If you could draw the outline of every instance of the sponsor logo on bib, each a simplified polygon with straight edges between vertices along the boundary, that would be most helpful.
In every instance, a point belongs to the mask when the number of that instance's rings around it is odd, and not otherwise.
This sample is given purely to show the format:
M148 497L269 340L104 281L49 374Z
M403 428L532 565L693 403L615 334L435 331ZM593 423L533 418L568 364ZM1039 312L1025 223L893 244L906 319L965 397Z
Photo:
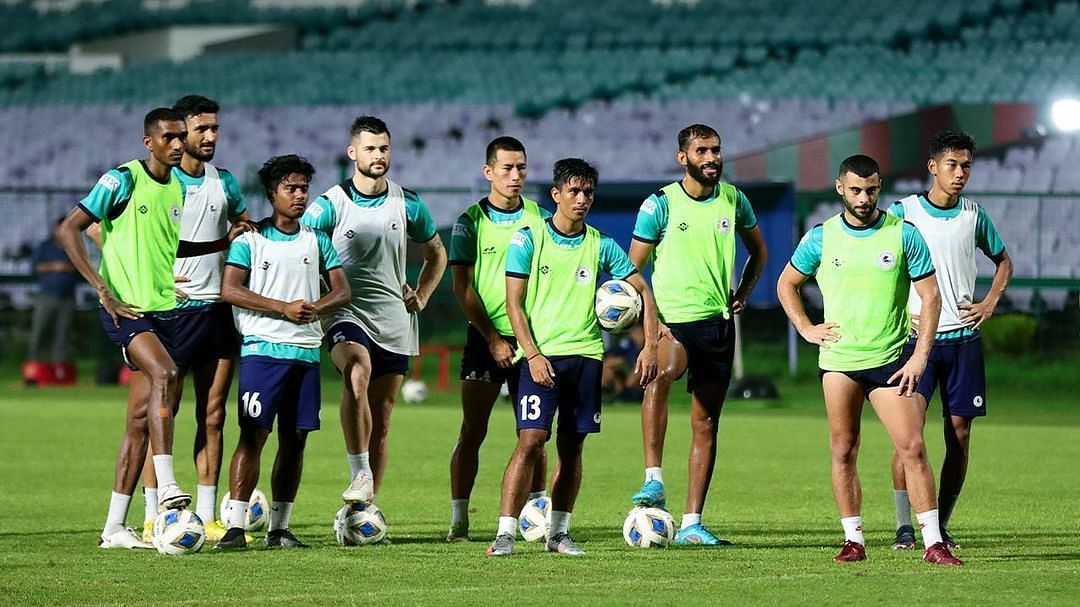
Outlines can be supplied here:
M686 222L682 222L677 226L680 231L686 231L689 227L689 226Z

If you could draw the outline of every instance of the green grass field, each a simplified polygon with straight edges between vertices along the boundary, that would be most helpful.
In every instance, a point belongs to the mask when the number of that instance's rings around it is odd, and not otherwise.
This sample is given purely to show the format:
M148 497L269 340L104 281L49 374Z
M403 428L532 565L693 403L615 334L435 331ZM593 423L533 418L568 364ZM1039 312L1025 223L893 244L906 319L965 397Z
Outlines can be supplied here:
M330 524L348 475L337 418L337 381L329 375L324 382L324 429L310 438L304 479L293 517L294 532L315 546L311 551L212 553L170 559L151 552L99 551L95 543L106 512L125 393L120 388L25 389L9 378L0 385L0 603L16 605L237 604L313 605L538 603L547 604L946 604L1077 604L1080 600L1080 509L1076 491L1080 483L1080 411L1076 407L1076 356L1056 361L999 361L991 371L990 417L976 423L969 480L951 527L967 565L957 570L922 564L918 553L891 552L893 525L888 439L868 408L865 414L861 467L869 561L844 566L831 563L842 537L830 488L826 428L818 384L812 379L781 383L782 400L774 404L730 402L722 418L720 456L704 521L736 545L717 549L632 550L623 543L620 526L642 474L637 406L616 405L605 408L603 432L586 443L585 478L571 530L589 554L578 560L543 553L539 544L520 544L514 557L495 560L483 555L496 525L499 481L515 437L509 405L498 407L481 457L481 469L472 503L473 543L449 545L444 541L449 515L448 460L459 422L456 393L436 393L421 405L398 405L391 435L391 459L379 501L390 522L393 545L345 549L333 542ZM681 516L688 439L687 404L681 393L673 408L665 470L673 515ZM195 488L194 473L187 454L193 431L190 402L184 404L177 435L177 474L184 487ZM937 407L927 433L935 469L942 453ZM141 496L134 502L128 524L141 524ZM237 434L230 419L225 448L230 454Z

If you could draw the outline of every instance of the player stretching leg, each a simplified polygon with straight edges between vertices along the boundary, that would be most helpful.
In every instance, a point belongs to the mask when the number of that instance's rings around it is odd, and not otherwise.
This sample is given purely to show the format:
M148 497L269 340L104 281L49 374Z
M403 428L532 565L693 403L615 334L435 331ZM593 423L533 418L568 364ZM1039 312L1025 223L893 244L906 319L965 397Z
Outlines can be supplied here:
M222 435L225 418L225 405L230 389L239 344L233 323L231 307L220 300L221 281L226 251L231 241L250 227L239 184L231 173L209 163L215 153L219 127L217 102L201 96L189 95L178 100L172 107L186 117L187 135L182 162L172 173L185 187L185 199L181 217L180 242L173 273L178 277L177 330L176 341L191 345L191 370L195 392L195 417L197 426L194 447L194 458L198 479L195 513L205 522L206 539L215 543L225 532L222 522L217 520L217 490L222 458ZM142 540L150 541L157 504L157 485L151 457L142 471L146 506ZM131 398L149 399L149 384L144 374L137 372L131 376ZM178 383L182 388L184 375L190 369L181 368Z
M490 415L504 381L508 384L512 404L516 400L519 366L512 361L517 344L506 311L505 261L510 239L519 228L528 226L536 233L550 213L522 195L527 175L526 152L520 140L504 136L489 142L483 173L491 185L489 195L467 209L454 224L449 255L456 299L469 322L460 375L463 420L450 463L451 521L447 541L467 541L469 537L468 504L478 470L478 454L487 432ZM546 459L542 450L533 472L528 499L545 495Z
M386 178L390 165L390 134L384 122L372 116L360 116L353 122L347 154L356 167L352 178L334 187L313 202L301 222L330 235L348 276L353 296L352 301L322 322L327 334L325 340L335 366L342 374L343 386L340 412L352 482L342 496L346 503L369 503L379 489L386 463L388 430L394 402L408 367L408 357L418 353L418 312L423 310L445 271L447 255L427 209L418 195ZM415 291L406 281L405 266L406 238L420 244L423 263Z
M602 272L627 281L643 295L646 344L636 364L644 387L656 376L656 350L657 320L653 295L624 252L613 240L584 223L598 182L597 170L583 160L571 158L555 162L551 195L556 204L556 213L539 228L522 227L511 240L506 263L507 312L519 345L517 357L527 360L521 367L516 407L518 443L504 474L497 536L486 552L492 556L512 555L519 513L524 504L529 483L551 432L556 411L560 415L556 444L558 458L551 486L552 513L546 551L575 556L584 554L569 535L571 513L580 488L582 448L586 435L600 431L603 345L594 310L597 277Z
M661 467L668 419L668 396L673 383L689 370L687 388L692 397L692 440L689 458L689 482L685 511L676 540L678 544L717 545L729 543L716 537L700 522L716 459L718 422L731 377L735 334L731 315L742 312L767 260L767 248L748 199L735 186L720 182L723 165L720 137L713 128L696 123L679 132L676 160L685 168L684 178L661 189L643 202L637 217L629 258L642 272L651 258L653 262L653 284L662 325L658 348L658 377L645 392L641 411L646 479L640 491L631 498L635 504L667 508ZM736 233L749 253L738 288L731 295L735 265Z
M1007 287L1012 274L1012 262L989 216L980 205L960 195L970 175L975 142L967 133L947 130L936 135L930 142L928 169L933 177L932 189L924 195L910 196L894 204L888 211L916 225L926 241L937 272L936 276L942 299L942 310L935 340L917 390L925 409L940 383L945 447L938 494L939 520L943 539L950 548L956 548L946 529L966 476L972 424L975 418L986 414L984 357L979 327L993 313ZM894 455L892 470L898 527L893 549L906 550L914 548L915 538L902 461ZM991 288L982 302L975 304L976 247L993 261L996 267ZM916 295L908 302L917 329L920 301ZM911 338L905 352L913 351L917 339Z
M157 505L159 510L186 507L192 499L175 482L172 462L173 416L178 400L178 365L187 364L188 354L172 342L176 303L173 290L173 269L178 243L184 188L170 171L181 162L186 134L184 116L170 108L156 108L144 117L144 144L150 153L148 159L128 162L102 176L88 195L71 211L58 229L58 239L76 269L96 290L101 302L101 320L108 337L121 348L127 364L144 372L150 384L149 399L129 399L125 432L117 461L114 488L100 546L104 548L150 548L125 526L126 515L146 453L148 437L154 453L153 462L161 486ZM80 233L96 221L101 223L102 261L98 271L90 265Z
M875 207L882 183L878 163L865 155L855 155L842 162L834 188L843 200L844 212L811 229L799 244L778 282L777 293L786 314L804 339L820 347L819 366L830 432L832 485L846 539L835 562L866 560L861 517L861 490L856 467L860 436L860 420L864 400L869 400L901 458L923 536L925 561L943 565L961 565L941 539L931 473L923 441L923 405L914 395L932 345L940 311L940 298L929 251L919 231L912 225ZM919 312L923 330L909 359L901 356L909 332L908 295L912 283L923 304ZM823 298L824 322L814 325L806 313L798 290L814 274Z
M239 377L240 438L230 468L230 498L226 533L214 548L231 549L247 547L244 528L250 496L260 476L260 454L277 418L278 449L271 478L273 498L266 547L306 548L289 530L289 520L301 478L307 434L320 426L319 347L323 336L318 317L345 304L350 298L349 284L328 236L298 223L308 205L308 187L315 170L303 157L288 155L269 159L258 173L273 208L272 216L257 223L256 230L239 236L229 248L222 286L222 298L235 306L236 324L243 338ZM320 298L320 275L330 286L330 291Z

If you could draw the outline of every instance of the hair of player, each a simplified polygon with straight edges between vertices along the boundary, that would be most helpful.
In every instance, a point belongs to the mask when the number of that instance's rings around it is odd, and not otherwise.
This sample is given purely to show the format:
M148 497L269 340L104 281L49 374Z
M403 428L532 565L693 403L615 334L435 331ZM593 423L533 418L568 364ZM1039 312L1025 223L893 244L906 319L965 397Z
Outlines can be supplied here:
M214 114L218 113L220 108L218 103L206 97L199 95L188 95L178 99L174 104L172 108L182 113L185 117L195 116L201 114Z
M715 137L719 142L720 138L719 133L714 129L707 125L696 123L683 128L678 134L678 140L679 150L684 152L688 150L689 143L694 139Z
M385 122L376 117L367 115L360 115L353 121L350 132L350 137L354 138L359 136L363 132L367 132L374 135L385 134L390 135L389 130Z
M294 154L290 154L273 157L266 161L258 171L258 175L268 197L271 198L273 192L280 183L290 175L296 173L306 178L309 183L316 171L312 164L305 158Z
M585 160L577 158L565 158L555 162L553 169L553 187L561 190L563 186L571 182L572 180L577 179L580 185L590 184L594 187L598 184L598 170Z
M492 140L488 145L486 149L486 164L490 166L494 166L497 159L497 155L498 151L520 152L527 157L524 145L516 138L509 136L501 136Z
M849 173L852 173L861 178L868 178L875 174L880 175L880 168L877 162L872 158L866 155L861 154L858 154L847 157L840 165L838 173L838 179Z
M145 115L144 120L144 134L149 135L159 122L164 122L177 121L183 123L186 117L180 112L172 108L164 107L160 107L152 110Z
M965 132L951 129L946 129L938 133L930 140L929 147L929 158L938 158L947 151L967 151L974 155L976 147L976 143L973 137Z

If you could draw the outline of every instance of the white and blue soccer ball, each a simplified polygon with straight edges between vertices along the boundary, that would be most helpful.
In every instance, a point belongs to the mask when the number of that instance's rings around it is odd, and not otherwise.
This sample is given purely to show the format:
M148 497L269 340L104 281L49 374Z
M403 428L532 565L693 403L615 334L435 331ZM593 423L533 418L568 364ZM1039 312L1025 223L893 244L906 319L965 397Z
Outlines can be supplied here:
M268 527L270 506L265 494L256 488L252 492L251 496L249 500L249 505L244 527L246 531L262 531ZM231 496L230 492L226 492L221 500L219 508L219 521L228 522L228 513L229 503Z
M660 508L639 506L632 509L627 516L623 526L623 537L627 544L634 547L647 548L665 547L673 540L676 532L674 520L670 513Z
M337 511L334 521L334 532L337 542L343 546L354 546L378 543L386 537L387 525L385 517L380 509L372 503L364 504L347 504Z
M422 380L414 379L409 379L402 384L401 391L402 399L407 403L419 403L426 399L428 395L428 387Z
M205 540L205 532L202 520L192 511L185 509L169 509L159 514L153 522L152 543L159 553L169 555L177 555L198 552L201 548Z
M607 280L597 290L595 300L595 312L600 326L604 330L615 333L624 331L638 321L642 308L642 300L640 295L632 285L623 280Z
M549 531L551 519L551 499L545 495L527 501L520 513L518 526L521 537L527 542L537 542L545 540Z

